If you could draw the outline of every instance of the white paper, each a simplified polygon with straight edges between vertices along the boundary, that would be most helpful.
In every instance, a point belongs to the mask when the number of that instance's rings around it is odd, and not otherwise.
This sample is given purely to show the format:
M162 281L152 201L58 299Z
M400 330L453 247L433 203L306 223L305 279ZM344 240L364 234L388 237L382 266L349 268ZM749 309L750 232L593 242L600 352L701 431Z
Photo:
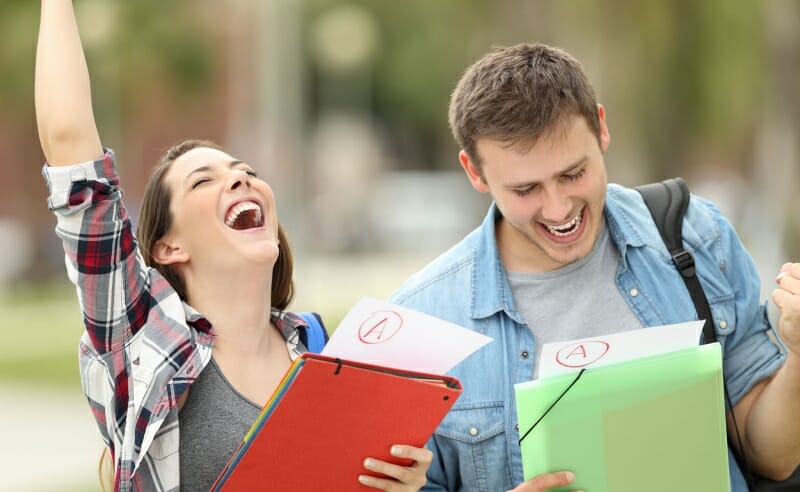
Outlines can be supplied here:
M322 352L323 355L407 370L439 374L443 374L474 352L488 343L492 338L420 312L381 300L365 297L355 304L336 329Z
M666 353L698 345L704 320L646 328L602 336L562 342L543 344L540 357L538 377L542 378L579 370L585 368L606 365L658 354Z

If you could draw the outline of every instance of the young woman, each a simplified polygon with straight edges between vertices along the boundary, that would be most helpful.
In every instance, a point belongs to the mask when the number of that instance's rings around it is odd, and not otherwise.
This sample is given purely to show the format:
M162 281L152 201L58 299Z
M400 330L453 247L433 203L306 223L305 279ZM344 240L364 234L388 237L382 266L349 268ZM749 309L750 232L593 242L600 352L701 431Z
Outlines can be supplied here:
M58 218L56 231L65 246L68 276L77 287L86 327L80 343L81 382L113 462L115 491L208 490L294 358L306 350L306 323L301 317L284 311L292 297L292 256L276 214L275 200L270 185L257 177L252 167L209 142L188 141L169 150L153 174L144 196L137 241L122 201L113 152L102 147L93 116L89 78L71 0L43 0L37 53L35 99L40 142L48 163L43 171L50 190L48 204ZM398 444L390 452L415 461L407 468L369 458L364 461L365 474L352 480L380 490L419 490L432 456L427 449ZM389 479L366 476L366 470L384 473Z

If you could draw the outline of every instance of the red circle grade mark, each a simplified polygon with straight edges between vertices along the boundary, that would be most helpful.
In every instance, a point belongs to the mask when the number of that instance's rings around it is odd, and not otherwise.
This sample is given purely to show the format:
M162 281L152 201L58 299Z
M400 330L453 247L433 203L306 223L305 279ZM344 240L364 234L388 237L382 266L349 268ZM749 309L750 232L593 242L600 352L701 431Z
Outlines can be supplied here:
M391 339L399 331L403 324L403 318L395 311L377 311L373 313L361 323L358 333L360 341L367 344L376 344L383 343Z
M578 368L587 366L595 362L600 359L608 353L610 346L607 342L596 340L577 343L563 348L556 353L556 362L562 366L572 368Z

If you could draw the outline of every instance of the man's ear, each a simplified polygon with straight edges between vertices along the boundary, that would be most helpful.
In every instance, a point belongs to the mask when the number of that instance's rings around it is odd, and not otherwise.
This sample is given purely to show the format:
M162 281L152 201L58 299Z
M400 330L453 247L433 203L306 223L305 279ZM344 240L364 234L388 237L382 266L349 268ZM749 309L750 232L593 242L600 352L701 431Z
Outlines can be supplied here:
M475 164L464 150L461 150L458 155L461 165L474 189L482 193L487 193L489 190L488 186L479 168Z
M159 239L154 245L151 252L154 261L159 264L166 265L181 263L186 263L189 259L189 255L187 251L182 248L179 244L175 243L170 244L163 239Z
M606 121L605 109L602 105L598 103L598 115L600 126L600 133L599 137L600 145L602 151L604 154L610 144L611 139L609 130L608 129Z

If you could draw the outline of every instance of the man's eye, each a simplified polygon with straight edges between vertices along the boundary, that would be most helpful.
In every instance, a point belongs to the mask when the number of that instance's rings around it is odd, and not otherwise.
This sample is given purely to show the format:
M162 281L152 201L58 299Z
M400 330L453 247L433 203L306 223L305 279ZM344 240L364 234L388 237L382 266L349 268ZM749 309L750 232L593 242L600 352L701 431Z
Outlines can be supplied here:
M523 197L527 195L532 192L534 188L532 187L528 187L530 188L518 189L513 190L515 194L521 197Z
M581 178L585 173L585 169L581 169L581 170L574 174L568 175L565 176L567 180L571 181L575 181Z

